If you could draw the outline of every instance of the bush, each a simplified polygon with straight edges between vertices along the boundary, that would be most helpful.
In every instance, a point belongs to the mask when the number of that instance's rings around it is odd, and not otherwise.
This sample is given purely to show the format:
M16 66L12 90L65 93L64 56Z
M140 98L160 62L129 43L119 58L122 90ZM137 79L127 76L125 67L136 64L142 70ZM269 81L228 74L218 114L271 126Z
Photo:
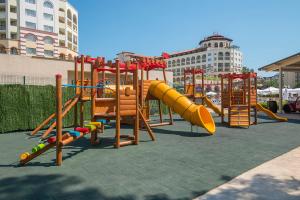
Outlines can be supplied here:
M55 112L55 86L35 86L13 85L1 85L0 88L0 133L24 130L32 130L35 128L50 115ZM73 109L64 117L63 122L64 127L68 127L73 124L74 114L74 109ZM74 89L70 88L63 88L63 103L75 95ZM90 104L86 102L85 107L85 119L90 119Z

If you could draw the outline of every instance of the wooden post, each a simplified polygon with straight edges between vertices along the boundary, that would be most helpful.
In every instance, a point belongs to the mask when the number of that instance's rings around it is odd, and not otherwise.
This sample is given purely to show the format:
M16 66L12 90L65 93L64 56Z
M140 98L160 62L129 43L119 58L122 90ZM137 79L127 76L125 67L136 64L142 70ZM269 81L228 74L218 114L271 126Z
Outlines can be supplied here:
M230 126L231 119L230 121L231 113L231 105L232 101L231 103L232 99L232 81L231 76L229 76L228 81L228 89L229 87L228 91L229 95L228 110L228 122Z
M120 147L120 117L121 119L120 112L120 69L119 62L117 59L116 64L116 134L115 139L116 137L115 147L118 148Z
M280 66L279 69L279 113L282 113L282 107L283 109L282 103L283 105L282 96L282 90L284 85L283 82L283 75L282 66Z
M62 90L61 86L62 82L62 76L59 74L57 74L56 77L56 165L59 166L62 164Z
M224 123L224 105L223 104L225 103L224 98L224 93L223 95L224 91L224 87L223 89L224 86L223 77L221 74L221 122Z
M170 107L168 107L169 116L170 120L170 125L173 125L174 124L173 120L172 111ZM163 75L165 83L167 84L167 80L166 75L165 68L163 68Z
M143 110L144 108L144 81L143 83L144 77L144 70L142 67L141 71L141 75L140 82L141 88L140 93L141 95L140 104Z
M248 76L248 101L247 99L248 103L248 115L249 125L250 127L251 121L251 74L249 71Z
M186 87L186 70L184 68L184 94L187 94Z
M84 70L85 58L82 54L81 59L81 82L80 87L81 85L80 92L80 126L83 127L84 115L84 103L82 99L83 99L83 94L84 78Z
M246 97L248 89L247 88L246 79L248 82L248 79L244 78L243 83L243 104L247 104L246 103L247 98Z
M74 69L75 67L74 72L74 85L77 85L78 79L78 58L76 55L74 59L75 60ZM77 127L78 125L78 108L77 103L74 108L74 127ZM76 94L76 90L77 90L75 87L75 92Z
M161 100L157 100L159 109L160 123L164 122L163 121L162 114L161 104Z
M136 91L136 114L135 119L134 136L134 144L137 145L138 145L139 141L139 110L138 112L139 106L139 79L138 74L139 70L138 68L138 64L136 64L135 76L134 87ZM143 91L143 88L141 88L141 91ZM143 73L142 74L143 76Z
M204 73L202 70L201 74L202 74L201 78L202 76L202 96L205 96L204 83ZM203 103L203 102L202 101L202 103Z
M196 88L195 89L196 85L195 74L195 69L194 67L192 71L193 75L192 73L192 77L193 81L192 79L193 83L192 82L193 85L193 101L195 102Z
M255 76L254 79L254 89L256 97L254 98L256 99L254 107L254 116L255 120L254 123L257 124L257 111L256 107L257 101L257 76Z
M92 62L91 65L91 92L90 90L91 96L91 111L90 109L91 120L94 121L95 103L95 97L97 89L93 88L96 86L96 77L97 73L95 73L97 68L99 64L99 58L97 58L94 64ZM97 138L97 131L92 131L91 134L91 139L90 137L91 144L96 144Z

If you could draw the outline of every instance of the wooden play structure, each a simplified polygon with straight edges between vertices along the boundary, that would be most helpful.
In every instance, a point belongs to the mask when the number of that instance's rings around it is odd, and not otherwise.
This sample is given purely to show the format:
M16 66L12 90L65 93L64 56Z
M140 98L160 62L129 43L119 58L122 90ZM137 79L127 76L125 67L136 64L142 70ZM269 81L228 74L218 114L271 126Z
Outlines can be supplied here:
M173 124L172 111L176 112L183 118L192 124L202 127L210 134L214 134L215 130L215 124L210 114L203 105L197 105L171 87L167 85L165 72L166 64L162 58L136 57L126 63L122 63L118 60L106 62L103 57L93 58L82 56L75 59L74 76L74 84L61 84L62 79L61 75L56 75L56 111L37 127L31 134L34 135L49 123L50 127L41 135L41 143L36 146L31 153L25 152L20 157L20 163L22 166L51 148L56 147L56 165L62 165L62 154L63 146L67 145L89 134L91 144L95 145L99 143L100 139L98 134L104 132L104 121L109 120L115 120L115 126L114 147L119 148L128 145L135 145L139 144L139 132L141 127L146 128L151 140L155 141L155 136L150 127L155 126L169 125ZM159 111L160 119L159 123L151 124L149 102L154 100L159 102ZM63 117L74 107L74 130L63 132ZM75 96L63 104L62 101L62 87L73 87L75 90ZM149 71L154 69L160 69L163 74L164 80L149 80ZM91 102L91 122L84 123L84 106L86 102ZM121 134L121 123L131 124L133 128L133 135ZM164 122L161 109L162 102L169 107L169 122ZM84 66L87 63L91 65L91 74L90 79L85 79ZM109 84L104 84L108 73L112 78ZM78 64L81 64L80 79L78 77ZM80 119L79 124L77 123L78 114ZM53 129L57 129L53 137Z
M83 115L84 111L84 104L90 101L91 97L90 92L91 90L89 86L91 82L91 81L87 79L86 80L84 75L85 69L85 64L89 64L92 65L94 61L95 60L89 57L82 56L80 57L75 57L74 60L75 60L74 65L74 81L75 85L70 85L66 84L66 86L72 87L75 88L75 95L64 103L62 108L63 110L62 117L66 116L74 107L74 127L81 126L83 126L84 119ZM41 139L43 139L47 138L50 133L55 129L56 125L56 113L53 113L45 120L39 125L31 132L31 136L32 136L36 135L39 131L48 126L48 127L44 132L41 137ZM78 124L78 107L80 108L79 111L80 121ZM80 74L78 69L80 63ZM78 76L78 75L80 75L80 80Z
M246 73L240 74L230 73L226 74L220 75L221 79L221 113L222 111L221 119L222 123L226 123L232 127L249 127L250 125L257 124L257 112L261 111L265 113L270 117L279 121L287 121L287 119L278 116L273 113L267 109L263 108L260 104L257 103L257 73ZM227 110L227 120L225 121L226 116L224 111Z
M190 68L192 69L185 69L184 72L184 92L185 96L191 100L191 101L205 105L212 109L214 112L221 116L223 114L222 113L218 106L215 105L205 94L205 89L204 78L205 74L203 70L194 68ZM189 83L187 83L187 76L191 74L191 78ZM200 75L200 83L197 82L197 79Z

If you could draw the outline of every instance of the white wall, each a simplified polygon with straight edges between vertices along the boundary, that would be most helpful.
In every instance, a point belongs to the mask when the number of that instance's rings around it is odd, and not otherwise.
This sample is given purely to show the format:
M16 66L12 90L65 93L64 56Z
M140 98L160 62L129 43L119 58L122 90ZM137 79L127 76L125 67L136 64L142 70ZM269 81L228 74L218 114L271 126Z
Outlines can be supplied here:
M15 75L35 77L46 77L55 79L55 74L61 74L64 80L68 80L68 71L74 71L74 62L65 61L48 59L40 58L34 58L26 56L0 54L0 75ZM85 67L85 71L90 71L90 65L86 63ZM79 69L80 72L80 66Z
M61 74L63 78L64 82L62 83L71 83L74 76L74 62L66 61L56 60L41 58L34 58L26 56L0 54L0 75L14 75L34 77L52 78L55 79L55 74ZM150 71L149 75L152 80L158 79L163 81L163 75L162 71ZM90 64L85 64L85 78L90 80ZM166 74L167 80L170 85L174 84L173 83L173 73L167 71ZM80 65L78 65L78 69L80 72Z

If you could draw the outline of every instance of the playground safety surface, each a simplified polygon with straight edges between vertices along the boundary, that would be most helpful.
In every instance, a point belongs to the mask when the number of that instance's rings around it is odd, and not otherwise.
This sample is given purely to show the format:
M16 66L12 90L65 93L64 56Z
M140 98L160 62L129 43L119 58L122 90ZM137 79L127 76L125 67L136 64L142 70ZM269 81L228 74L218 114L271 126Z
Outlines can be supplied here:
M217 129L215 136L208 136L204 129L194 127L192 132L189 124L176 116L175 125L153 128L158 141L152 142L145 131L141 132L141 143L137 146L130 146L119 149L113 149L111 137L114 133L114 128L106 129L100 145L91 147L88 138L80 140L65 148L63 156L64 161L62 167L56 167L54 163L55 151L47 152L23 167L17 167L19 154L30 149L38 143L39 138L28 139L28 132L11 133L0 135L0 199L112 199L189 199L194 198L230 180L246 171L293 149L300 146L299 120L291 120L285 123L279 123L264 117L260 116L258 125L248 128L229 128L220 124L220 119L215 117ZM133 129L122 129L123 133L129 132Z

